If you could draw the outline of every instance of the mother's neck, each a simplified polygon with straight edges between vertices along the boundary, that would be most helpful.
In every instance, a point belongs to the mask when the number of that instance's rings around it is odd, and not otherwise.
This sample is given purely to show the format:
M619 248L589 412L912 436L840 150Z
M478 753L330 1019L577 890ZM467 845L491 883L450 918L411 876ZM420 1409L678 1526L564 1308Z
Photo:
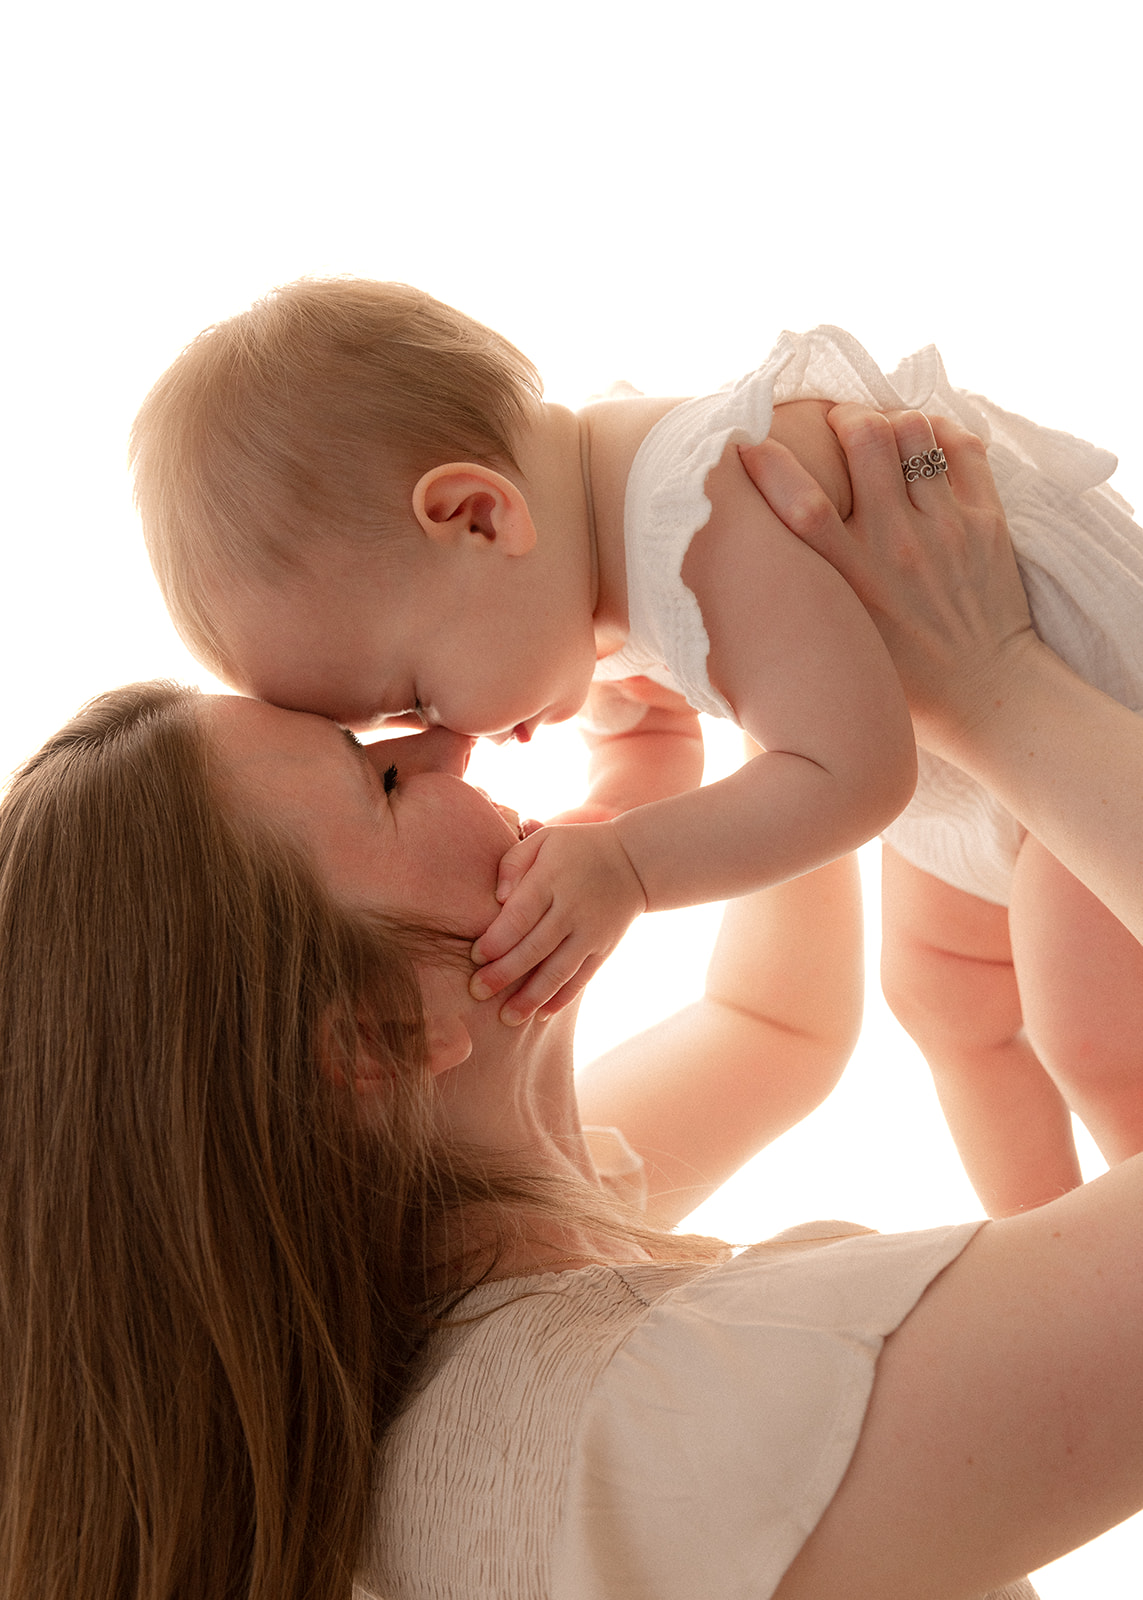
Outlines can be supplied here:
M496 1000L481 1003L470 1027L472 1049L467 1058L436 1078L439 1103L447 1134L465 1144L515 1156L535 1170L594 1179L594 1168L584 1142L574 1088L573 1067L574 1008L569 1008L546 1021L534 1019L514 1029L499 1023Z
M545 1022L532 1021L512 1030L499 1023L493 1002L485 1002L473 1031L473 1050L467 1059L437 1079L440 1108L449 1137L502 1159L514 1170L598 1188L599 1179L582 1130L574 1088L572 1045L574 1007ZM465 1223L477 1275L488 1273L486 1281L604 1262L615 1263L646 1259L641 1246L606 1233L569 1203L565 1216L522 1204L510 1214L485 1215L481 1207ZM464 1263L463 1276L470 1277L471 1262Z

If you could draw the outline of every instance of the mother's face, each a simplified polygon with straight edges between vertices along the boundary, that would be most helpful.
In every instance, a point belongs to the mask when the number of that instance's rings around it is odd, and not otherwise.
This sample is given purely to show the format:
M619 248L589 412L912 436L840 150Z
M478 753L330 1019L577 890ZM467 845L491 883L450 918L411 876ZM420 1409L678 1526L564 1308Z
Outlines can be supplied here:
M475 937L490 923L498 909L494 891L498 860L517 837L518 819L462 780L473 741L444 729L361 745L324 717L286 711L249 699L221 695L206 701L208 725L239 806L293 831L311 855L323 879L340 899L396 915L426 920Z

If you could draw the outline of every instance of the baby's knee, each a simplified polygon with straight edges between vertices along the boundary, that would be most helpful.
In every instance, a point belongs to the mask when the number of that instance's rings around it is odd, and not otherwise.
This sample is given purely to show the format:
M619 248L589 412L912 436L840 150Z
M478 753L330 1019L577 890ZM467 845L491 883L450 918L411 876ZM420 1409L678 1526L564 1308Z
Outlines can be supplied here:
M947 990L940 980L949 960L945 953L931 947L926 948L912 942L885 936L881 953L880 976L883 995L895 1019L915 1038L918 1030L927 1031L938 1025L946 1025L954 1020Z
M1040 1057L1072 1095L1101 1095L1137 1100L1143 1109L1143 995L1137 990L1120 991L1109 1004L1098 1004L1078 986L1049 997L1037 994L1028 1005L1028 1032Z
M925 1052L959 1047L972 1050L989 1049L1006 1044L1021 1030L1023 1019L1014 972L1010 962L981 959L910 938L895 938L890 931L882 945L881 980L884 997L895 1018Z

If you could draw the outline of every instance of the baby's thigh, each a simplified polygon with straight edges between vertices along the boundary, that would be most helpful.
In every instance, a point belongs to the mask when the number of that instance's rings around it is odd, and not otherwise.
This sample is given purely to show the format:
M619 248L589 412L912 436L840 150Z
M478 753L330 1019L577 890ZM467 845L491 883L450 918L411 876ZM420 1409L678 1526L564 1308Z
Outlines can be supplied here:
M1007 909L949 884L913 864L889 845L883 845L881 985L892 1011L920 1045L938 1047L942 1041L988 1046L1009 1038L1021 1027L1021 1007L1012 962Z
M1031 836L1023 844L1014 873L1009 917L1013 951L1028 1033L1049 1070L1072 1091L1121 1078L1143 1087L1143 948L1104 905Z

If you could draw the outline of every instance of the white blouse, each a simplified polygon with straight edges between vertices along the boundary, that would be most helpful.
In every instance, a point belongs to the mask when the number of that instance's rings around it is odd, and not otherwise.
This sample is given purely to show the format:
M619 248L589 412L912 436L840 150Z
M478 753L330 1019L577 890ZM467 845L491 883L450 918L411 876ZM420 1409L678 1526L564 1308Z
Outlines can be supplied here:
M808 1247L804 1238L763 1243L720 1265L599 1265L489 1284L469 1294L454 1315L463 1322L437 1336L426 1377L387 1438L379 1466L376 1515L358 1581L359 1600L766 1600L832 1499L851 1457L864 1419L879 1350L937 1274L962 1252L978 1222L906 1235L852 1234ZM1024 1583L1004 1593L1014 1598L1034 1594ZM825 1223L816 1231L837 1235L846 1225Z

